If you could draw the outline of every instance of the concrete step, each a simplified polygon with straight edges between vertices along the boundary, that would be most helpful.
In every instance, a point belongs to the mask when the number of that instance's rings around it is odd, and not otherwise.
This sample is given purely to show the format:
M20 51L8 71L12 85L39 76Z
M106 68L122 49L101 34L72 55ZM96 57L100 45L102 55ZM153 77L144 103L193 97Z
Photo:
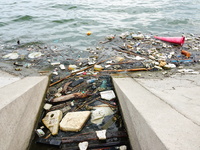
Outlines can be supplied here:
M6 72L0 70L0 88L12 83L21 79L21 78L10 74Z
M200 127L198 123L199 116L197 110L195 115L198 119L194 117L191 120L191 115L186 115L189 110L180 109L183 111L177 110L173 103L169 103L166 101L166 95L162 87L154 89L152 85L159 85L162 80L154 80L150 83L149 80L136 80L132 78L119 78L113 77L113 80L116 92L119 99L123 115L128 132L131 144L134 150L195 150L200 149ZM172 99L171 100L180 102L180 96L175 96L176 92L168 90L167 97ZM199 92L199 85L195 86L191 86L190 92L194 91L194 93L198 98L197 89ZM176 95L180 95L180 92L186 93L185 89L188 85L186 83L182 85L182 89L178 90ZM167 84L174 82L170 80L169 82L167 80L161 82L167 90L168 89ZM190 100L195 102L194 96ZM187 104L181 103L179 104L183 106ZM175 93L170 97L171 92ZM200 106L196 103L196 107ZM177 82L177 79L173 80ZM195 79L198 80L199 78Z
M39 77L27 77L19 80L6 85L0 88L0 131L1 135L0 142L0 150L23 150L28 147L32 132L37 119L38 113L41 108L42 102L48 83L49 78L46 76Z

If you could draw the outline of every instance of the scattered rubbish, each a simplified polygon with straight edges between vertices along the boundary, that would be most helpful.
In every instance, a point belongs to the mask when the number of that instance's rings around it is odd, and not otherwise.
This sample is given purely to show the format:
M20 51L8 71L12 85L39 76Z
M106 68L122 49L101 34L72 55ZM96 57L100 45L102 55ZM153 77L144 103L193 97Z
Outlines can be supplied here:
M191 55L191 53L187 51L183 50L181 50L181 54L185 55L188 59Z
M62 112L60 110L56 110L54 111L48 112L44 118L43 117L42 121L47 128L51 131L52 135L54 135L58 134L59 124L59 123L62 118Z
M27 56L32 59L34 58L38 58L42 56L42 53L40 52L35 52L31 53Z
M178 71L178 72L186 74L192 74L196 75L200 73L197 71L192 70L194 69L181 69L179 70Z
M94 65L94 70L96 71L100 71L104 68L100 65Z
M69 65L68 68L68 70L73 70L77 69L77 66L75 65Z
M12 59L10 60L18 59L19 55L18 53L10 53L8 54L3 56L3 58Z
M62 96L52 99L51 102L61 102L73 99L84 98L88 97L89 95L90 97L90 94L79 92L77 93L75 93Z
M60 123L60 129L63 131L72 131L76 132L80 131L83 127L83 126L88 119L91 113L90 111L81 111L77 112L70 112L66 114Z
M80 150L87 150L88 146L88 142L86 141L82 142L81 141L78 145Z
M88 36L92 34L92 33L93 32L89 31L86 33Z
M116 98L115 94L113 90L110 90L106 91L100 92L101 98L107 100L111 100L115 98Z
M178 72L180 74L200 74L193 68L194 64L198 64L200 61L199 44L193 36L187 35L186 42L184 37L174 37L176 38L166 37L159 40L147 34L137 33L131 33L125 32L119 36L115 35L107 36L103 42L99 42L98 46L81 51L73 50L71 46L68 49L55 46L50 47L46 46L37 48L33 47L29 47L29 51L39 51L44 55L39 59L27 59L28 53L23 53L17 50L20 56L24 54L24 59L15 60L5 60L12 62L13 67L23 69L26 63L31 64L31 68L42 68L43 63L49 65L43 70L37 71L41 73L51 73L50 83L46 95L44 108L39 121L38 127L34 130L41 129L45 132L39 135L36 131L34 137L34 141L30 144L39 147L35 142L54 146L58 146L64 149L81 149L80 145L85 144L82 149L99 149L103 147L106 149L118 149L123 150L130 149L128 137L121 114L117 97L115 92L110 74L121 75L129 75L130 72L134 72L134 78L143 78L147 77L151 78L155 76L167 77ZM190 65L192 70L188 69ZM65 51L69 52L67 55ZM44 126L44 128L39 127Z
M99 130L101 131L96 131L96 134L100 141L101 140L106 140L106 130Z
M52 62L51 64L52 66L59 65L60 65L60 62Z
M125 145L123 145L119 147L119 150L127 150L127 146Z
M168 42L181 45L182 46L183 45L185 41L185 37L162 37L154 36L154 38L167 42Z
M39 137L41 137L45 135L44 131L41 129L37 129L36 132Z
M49 110L52 106L52 104L50 104L46 103L43 108L46 110Z
M114 113L110 107L109 108L107 104L101 104L103 105L99 105L95 107L92 108L96 110L92 111L91 118L91 122L98 125L101 124L105 116L108 116L114 114Z
M59 66L61 70L65 70L66 69L64 65L62 64L59 65Z

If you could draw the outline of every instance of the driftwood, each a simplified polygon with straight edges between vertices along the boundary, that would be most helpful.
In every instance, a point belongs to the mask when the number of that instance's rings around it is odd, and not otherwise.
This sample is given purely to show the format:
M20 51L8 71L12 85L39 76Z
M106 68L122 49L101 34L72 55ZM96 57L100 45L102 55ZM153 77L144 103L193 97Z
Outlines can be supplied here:
M127 72L140 71L147 71L151 69L143 68L135 68L133 69L128 69L114 70L102 70L99 72Z
M87 97L91 95L87 93L77 92L79 93L75 93L62 96L52 99L51 102L61 102L73 99L84 98L85 98Z
M64 143L70 143L79 142L86 141L95 140L99 140L95 132L89 132L89 134L85 133L83 134L79 134L78 136L66 137L62 137L61 139L63 144ZM107 131L106 136L107 139L114 138L120 138L127 137L127 133L124 131L116 131L110 132L112 131Z
M63 88L62 92L66 94L67 92L67 90L68 86L73 82L67 82L63 87Z
M75 75L80 72L87 70L95 66L96 65L97 65L104 62L108 60L108 59L101 61L96 63L92 65L87 67L88 68L84 68L78 71L74 72L67 76L49 85L52 86L61 82L66 79L70 78L70 77Z

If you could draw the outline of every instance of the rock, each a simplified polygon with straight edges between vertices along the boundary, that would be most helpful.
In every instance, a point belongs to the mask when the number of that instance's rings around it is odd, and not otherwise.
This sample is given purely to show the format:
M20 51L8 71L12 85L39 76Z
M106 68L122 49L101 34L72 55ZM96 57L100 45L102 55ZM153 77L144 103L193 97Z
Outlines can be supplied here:
M106 130L99 130L101 131L96 131L96 134L100 141L101 140L106 140Z
M43 117L42 121L47 128L51 131L52 135L54 135L58 134L59 124L59 123L62 118L62 112L60 110L56 110L54 111L48 112L44 118Z
M60 129L63 131L73 131L77 132L81 130L83 126L89 117L91 113L90 111L79 111L77 112L70 112L66 114L60 123Z

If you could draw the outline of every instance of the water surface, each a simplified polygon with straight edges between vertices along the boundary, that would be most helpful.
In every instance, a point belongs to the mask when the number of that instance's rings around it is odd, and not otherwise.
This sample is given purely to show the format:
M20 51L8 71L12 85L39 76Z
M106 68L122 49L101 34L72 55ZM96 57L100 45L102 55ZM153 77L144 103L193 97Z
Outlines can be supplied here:
M11 44L19 40L24 43L32 42L57 43L74 46L75 48L82 49L94 45L97 41L101 40L106 36L112 34L120 34L127 31L132 32L140 31L146 33L175 36L184 33L200 33L200 0L145 0L141 1L131 0L113 0L115 1L106 0L59 0L0 0L0 7L1 12L0 23L0 44L10 43ZM86 33L88 31L92 31L92 35L87 37Z

